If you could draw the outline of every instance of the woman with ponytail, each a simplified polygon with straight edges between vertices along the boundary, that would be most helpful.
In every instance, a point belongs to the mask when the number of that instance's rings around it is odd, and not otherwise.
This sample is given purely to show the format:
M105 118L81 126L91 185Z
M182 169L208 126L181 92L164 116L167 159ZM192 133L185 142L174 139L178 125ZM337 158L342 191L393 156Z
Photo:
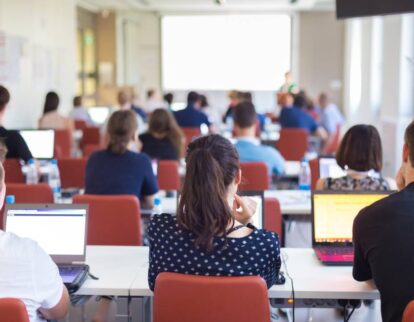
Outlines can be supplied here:
M152 208L153 204L153 196L158 190L157 181L153 172L150 158L146 155L142 153L136 153L139 149L138 128L136 116L132 110L123 110L113 113L108 122L109 143L106 150L99 151L91 155L87 164L86 171L85 194L91 194L106 195L127 194L137 196L140 200L143 207L148 208Z
M279 241L276 234L255 228L251 223L251 219L256 209L256 205L254 201L248 198L238 197L237 191L241 178L238 154L231 142L218 135L210 135L195 140L188 147L186 159L186 173L176 218L167 214L156 215L152 218L148 231L150 246L149 271L148 276L149 286L153 291L157 275L162 272L173 272L186 274L212 276L260 276L265 279L269 288L275 283L280 267L280 256Z

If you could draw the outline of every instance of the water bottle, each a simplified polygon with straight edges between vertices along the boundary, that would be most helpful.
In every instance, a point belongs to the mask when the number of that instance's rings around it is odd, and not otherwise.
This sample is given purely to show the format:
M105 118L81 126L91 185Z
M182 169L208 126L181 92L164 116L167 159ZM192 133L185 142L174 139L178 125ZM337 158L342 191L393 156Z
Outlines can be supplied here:
M153 213L156 214L162 214L163 212L162 203L161 198L157 197L154 198L154 202Z
M305 157L301 162L300 166L299 181L299 190L308 191L310 190L311 186L311 173L309 163L307 159Z
M5 201L6 199L6 204L10 205L15 203L15 196L13 195L7 195Z
M56 202L60 199L61 195L61 183L59 170L57 162L58 161L54 159L50 161L49 185L52 188L55 202Z
M37 184L39 180L37 168L34 160L32 159L30 159L28 163L28 170L26 176L26 184Z

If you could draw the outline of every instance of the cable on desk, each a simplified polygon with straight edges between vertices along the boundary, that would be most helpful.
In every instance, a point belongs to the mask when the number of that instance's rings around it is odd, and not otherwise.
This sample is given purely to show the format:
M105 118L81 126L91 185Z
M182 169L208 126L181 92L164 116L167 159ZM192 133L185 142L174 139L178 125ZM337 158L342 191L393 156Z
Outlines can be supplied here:
M287 267L286 262L288 259L288 255L284 252L282 250L281 254L285 275L289 278L291 286L292 298L292 321L295 322L295 300L296 302L295 295L294 284L293 279L290 275L289 271Z
M344 307L344 322L348 322L350 319L356 308L355 306L354 306L348 316L347 314L346 307Z

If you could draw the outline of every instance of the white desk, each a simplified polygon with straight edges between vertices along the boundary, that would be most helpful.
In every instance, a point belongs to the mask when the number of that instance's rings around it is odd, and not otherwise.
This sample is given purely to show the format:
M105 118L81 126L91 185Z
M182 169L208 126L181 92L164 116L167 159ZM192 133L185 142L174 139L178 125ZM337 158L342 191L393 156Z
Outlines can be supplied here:
M311 196L310 192L303 191L297 190L269 190L264 193L265 197L270 198L276 198L280 201L281 209L283 215L311 215Z

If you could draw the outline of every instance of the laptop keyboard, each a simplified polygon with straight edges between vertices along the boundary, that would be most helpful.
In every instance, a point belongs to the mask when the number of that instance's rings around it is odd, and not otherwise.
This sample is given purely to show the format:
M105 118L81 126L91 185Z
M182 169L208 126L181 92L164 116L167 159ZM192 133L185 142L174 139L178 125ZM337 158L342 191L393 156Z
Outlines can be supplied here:
M317 247L318 252L323 255L339 255L344 256L348 255L353 257L353 248L351 247Z

